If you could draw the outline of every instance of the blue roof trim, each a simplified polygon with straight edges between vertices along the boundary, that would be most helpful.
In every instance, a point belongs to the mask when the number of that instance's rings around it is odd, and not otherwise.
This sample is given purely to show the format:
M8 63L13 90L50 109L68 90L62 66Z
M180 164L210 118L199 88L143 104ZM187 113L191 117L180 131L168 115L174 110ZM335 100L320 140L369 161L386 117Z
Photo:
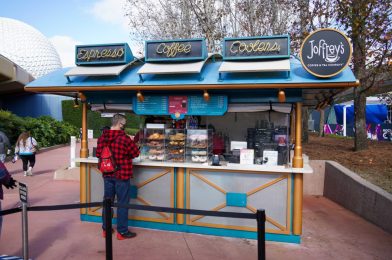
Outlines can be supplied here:
M227 85L232 84L236 85L247 84L308 84L333 83L356 82L356 79L350 68L347 68L339 74L331 78L325 79L318 78L312 75L305 70L297 59L291 57L291 71L289 79L285 73L274 72L252 73L244 73L226 74L224 81L219 81L219 69L221 61L212 62L211 60L206 63L200 74L153 75L143 75L144 82L140 82L137 72L143 64L132 65L127 69L118 77L91 77L81 76L73 77L72 83L68 83L63 74L71 68L63 68L55 71L35 80L27 85L27 88L40 87L64 87L116 86L171 85ZM205 79L200 82L200 75Z

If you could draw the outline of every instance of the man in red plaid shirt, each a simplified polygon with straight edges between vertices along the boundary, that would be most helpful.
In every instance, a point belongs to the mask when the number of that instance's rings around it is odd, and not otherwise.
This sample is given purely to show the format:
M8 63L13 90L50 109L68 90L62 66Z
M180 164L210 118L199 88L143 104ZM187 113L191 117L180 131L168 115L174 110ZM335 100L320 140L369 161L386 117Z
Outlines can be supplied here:
M110 130L104 130L102 135L99 137L97 145L96 155L99 159L104 147L109 146L117 166L119 169L112 174L104 174L104 197L112 199L114 201L115 196L117 196L117 202L121 204L128 204L130 195L130 179L133 173L132 168L132 159L139 156L139 150L131 138L124 131L126 123L126 117L120 114L115 114L112 119L112 125ZM128 230L128 208L117 208L117 239L121 240L134 237L136 236L136 234ZM103 212L103 235L105 238L105 233L104 216L107 212Z

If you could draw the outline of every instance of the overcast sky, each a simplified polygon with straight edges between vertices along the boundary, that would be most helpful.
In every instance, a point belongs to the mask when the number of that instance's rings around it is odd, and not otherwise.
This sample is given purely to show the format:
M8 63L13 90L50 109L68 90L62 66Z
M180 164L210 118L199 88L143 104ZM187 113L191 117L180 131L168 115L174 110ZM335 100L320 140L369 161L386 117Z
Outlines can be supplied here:
M0 16L16 19L26 23L34 27L47 37L53 43L59 54L62 61L63 67L74 66L74 53L76 44L91 44L112 43L127 42L131 45L127 23L128 23L124 15L124 8L125 0L33 0L0 0Z

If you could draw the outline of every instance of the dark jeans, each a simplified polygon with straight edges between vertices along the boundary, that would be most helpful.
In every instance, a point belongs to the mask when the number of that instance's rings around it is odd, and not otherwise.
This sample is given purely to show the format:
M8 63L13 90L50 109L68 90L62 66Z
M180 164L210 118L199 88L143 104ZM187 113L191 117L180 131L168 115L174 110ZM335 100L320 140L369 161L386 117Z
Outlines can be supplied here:
M114 178L108 177L104 177L104 198L110 198L113 202L116 195L117 197L117 202L121 204L128 204L130 197L130 180L121 180ZM117 208L117 231L120 233L124 233L128 231L128 208ZM105 229L105 225L104 221L106 212L103 212L103 223L102 228Z
M29 165L29 166L33 168L35 164L35 154L31 154L33 155L21 155L19 156L21 159L23 163L23 171L27 171L28 167L28 163Z

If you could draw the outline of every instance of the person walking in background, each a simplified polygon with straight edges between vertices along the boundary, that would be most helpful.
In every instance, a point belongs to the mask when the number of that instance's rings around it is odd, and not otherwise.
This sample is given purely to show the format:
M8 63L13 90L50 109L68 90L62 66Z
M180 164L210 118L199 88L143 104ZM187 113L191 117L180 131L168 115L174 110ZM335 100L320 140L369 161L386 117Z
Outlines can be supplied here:
M112 125L110 130L104 130L97 142L97 146L96 155L99 159L98 169L102 171L104 182L104 198L110 198L113 202L116 195L118 204L128 204L130 197L130 177L131 179L133 174L132 165L132 159L139 156L139 150L133 141L125 132L126 118L120 114L115 114L112 119ZM117 210L117 239L120 240L131 238L136 236L136 234L128 230L128 209L119 207ZM104 167L105 163L102 163L107 149L110 148L111 156L114 160L116 170L114 172L104 173ZM110 212L103 212L103 236L106 237L104 215L106 214L110 214Z
M1 161L0 163L0 212L1 210L1 202L3 199L3 191L2 186L4 185L8 190L9 188L14 189L16 186L16 182L10 175L4 164ZM0 216L0 235L1 237L2 223L2 216Z
M8 138L4 132L0 131L0 161L3 163L5 163L5 159L8 154L10 153L10 149L11 147L10 142Z
M15 147L15 154L19 154L17 155L22 159L23 165L24 176L31 176L33 175L32 170L35 164L36 158L35 154L37 151L38 142L31 136L30 137L30 133L26 131L26 132L21 133L17 140Z

